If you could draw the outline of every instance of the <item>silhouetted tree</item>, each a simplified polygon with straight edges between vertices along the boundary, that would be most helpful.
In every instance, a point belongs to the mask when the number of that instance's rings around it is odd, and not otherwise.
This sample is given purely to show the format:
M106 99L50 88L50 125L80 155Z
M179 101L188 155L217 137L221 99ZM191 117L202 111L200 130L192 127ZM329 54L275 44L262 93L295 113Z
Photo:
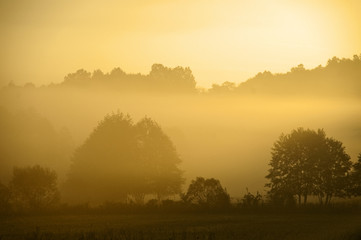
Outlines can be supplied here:
M105 115L105 117L92 132L82 145L76 150L72 159L73 163L65 186L65 196L80 202L93 202L111 200L125 201L132 185L136 184L136 179L133 178L136 164L136 139L135 130L133 127L133 123L129 115L119 114Z
M182 173L177 166L181 161L172 142L166 134L165 135L160 126L156 122L146 116L135 125L137 131L139 151L141 160L145 166L142 166L143 174L148 179L147 188L157 195L158 200L161 200L165 196L177 194L181 192L181 186L183 182Z
M282 196L288 199L291 196L297 196L299 205L301 202L302 196L305 204L309 195L318 195L321 204L324 200L327 205L333 196L345 197L347 193L346 191L349 180L348 175L351 165L350 157L345 152L345 150L341 142L331 138L327 138L324 131L319 129L317 132L312 130L300 128L287 135L282 134L279 139L275 143L272 149L272 158L270 162L271 167L267 176L270 181L266 186L270 187L269 195L276 199Z
M214 178L206 179L202 177L198 177L192 181L188 189L186 194L182 196L182 199L187 202L207 207L214 208L227 207L230 203L230 197L226 190L221 185L220 181Z
M247 188L247 193L245 194L241 200L242 201L242 205L246 207L256 207L260 204L262 200L262 196L260 195L258 191L257 192L255 195L249 192Z
M0 184L0 214L3 213L9 212L11 207L10 202L10 197L11 197L9 188L1 183Z
M13 201L16 208L25 209L29 209L33 210L46 208L51 207L58 203L60 199L60 195L57 186L57 174L53 171L49 169L40 167L41 166L37 165L32 167L18 168L14 168L13 175L9 185L10 188L12 201Z
M350 188L350 194L354 195L355 196L361 196L361 152L358 156L358 161L353 164L352 169L351 176L352 184Z
M145 118L134 125L129 115L125 115L121 113L106 116L93 131L81 147L77 149L73 158L73 163L66 186L69 196L73 195L79 201L103 202L106 201L127 201L128 198L137 203L143 203L145 195L150 194L155 194L159 197L179 193L182 182L181 172L177 166L180 162L179 158L173 145L170 140L156 123L149 118Z
M340 197L345 197L349 196L348 188L351 182L349 174L352 166L352 162L350 160L350 156L345 152L345 148L341 142L332 138L326 138L325 142L326 144L326 152L324 157L319 159L318 174L316 178L318 181L315 182L316 187L316 191L314 192L318 197L321 204L323 203L328 204L333 196Z

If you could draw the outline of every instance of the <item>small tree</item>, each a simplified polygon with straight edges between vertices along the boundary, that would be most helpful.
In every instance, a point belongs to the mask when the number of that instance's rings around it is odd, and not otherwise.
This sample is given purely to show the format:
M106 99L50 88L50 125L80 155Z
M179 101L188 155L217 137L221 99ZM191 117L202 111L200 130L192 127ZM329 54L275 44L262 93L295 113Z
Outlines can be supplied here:
M243 197L241 200L242 201L242 205L246 207L256 207L261 203L262 199L262 198L261 194L257 191L257 193L255 195L249 192L247 187L247 192Z
M56 172L46 168L43 168L38 165L32 167L18 168L14 168L13 172L13 176L10 185L10 189L13 201L16 208L23 209L27 209L34 210L52 207L60 200L60 195L57 186L57 176Z
M187 192L183 197L183 200L187 202L207 207L213 208L228 207L230 204L230 197L226 190L221 185L220 181L214 178L206 179L202 177L197 177L196 180L192 180Z

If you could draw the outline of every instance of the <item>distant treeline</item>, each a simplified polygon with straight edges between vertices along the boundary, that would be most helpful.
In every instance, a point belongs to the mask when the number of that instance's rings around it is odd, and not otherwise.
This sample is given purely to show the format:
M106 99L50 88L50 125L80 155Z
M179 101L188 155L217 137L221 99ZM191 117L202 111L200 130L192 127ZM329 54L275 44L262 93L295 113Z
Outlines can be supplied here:
M181 67L169 68L159 64L155 64L151 67L151 71L147 75L126 73L119 68L114 68L110 73L105 73L100 70L96 70L92 73L82 69L67 75L62 83L56 84L52 84L42 87L51 88L74 88L99 91L109 90L128 93L135 92L145 92L179 93L196 94L196 93L249 95L279 95L295 96L302 95L335 97L340 96L361 97L361 55L356 55L351 59L334 57L327 62L326 66L319 66L313 69L305 69L303 64L298 65L286 73L278 73L274 74L268 71L261 72L246 81L239 84L227 81L222 84L213 84L210 89L201 89L196 87L196 81L189 66L185 68ZM30 82L23 87L29 88L33 88L35 85ZM13 83L7 87L16 87Z
M100 70L96 70L92 73L82 69L78 70L74 73L70 73L65 77L63 82L58 84L52 84L43 87L54 88L74 88L99 91L108 90L123 92L143 92L143 91L171 93L196 93L196 82L191 70L187 67L185 68L181 67L169 68L159 64L153 64L150 73L147 75L139 74L128 74L119 68L115 68L109 73L104 73ZM23 87L30 88L35 87L32 83L28 83Z
M260 72L254 77L238 85L231 82L225 82L221 85L215 84L209 89L209 93L238 94L267 95L281 96L283 95L292 96L305 96L303 95L336 97L340 96L361 97L361 54L359 55L354 55L353 59L344 58L340 59L336 57L329 59L325 67L320 65L313 69L305 69L303 64L298 65L286 73L281 73L273 74L268 71Z

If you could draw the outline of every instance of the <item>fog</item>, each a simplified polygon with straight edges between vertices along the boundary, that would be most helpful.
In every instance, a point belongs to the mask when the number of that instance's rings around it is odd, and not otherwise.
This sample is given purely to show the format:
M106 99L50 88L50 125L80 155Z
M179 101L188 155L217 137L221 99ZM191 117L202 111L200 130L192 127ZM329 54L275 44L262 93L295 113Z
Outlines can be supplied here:
M130 1L100 0L53 1L0 0L0 195L0 239L266 239L361 239L361 0L322 0L240 0L191 1L139 0Z
M7 115L2 115L2 122L9 118L28 112L28 116L18 117L18 126L22 126L30 121L31 115L44 120L52 133L41 137L49 138L48 143L30 146L31 151L52 151L47 162L44 158L26 157L26 152L30 151L25 143L12 151L25 153L19 161L11 158L18 154L1 155L2 182L8 182L10 175L13 166L24 166L39 164L50 167L58 173L60 186L65 182L71 166L71 158L73 151L83 143L101 120L108 114L118 112L129 114L135 123L146 116L158 123L173 143L182 161L179 167L184 173L185 183L182 190L185 191L191 180L198 176L217 178L232 196L237 198L246 192L246 188L265 194L266 190L264 187L273 144L282 133L287 133L296 128L324 129L327 135L343 142L346 147L346 151L354 162L360 150L361 134L361 110L360 97L353 95L332 96L332 94L275 94L269 93L253 94L215 93L200 91L192 93L188 92L181 92L134 90L130 91L113 89L51 86L35 88L10 86L1 90L0 98L1 106ZM35 133L23 131L17 135L12 134L12 138L29 136ZM55 137L62 136L67 132L68 137L53 143ZM62 150L52 150L54 145L63 146ZM8 139L3 135L1 140L3 147ZM286 87L283 91L287 93ZM28 141L34 143L33 139Z

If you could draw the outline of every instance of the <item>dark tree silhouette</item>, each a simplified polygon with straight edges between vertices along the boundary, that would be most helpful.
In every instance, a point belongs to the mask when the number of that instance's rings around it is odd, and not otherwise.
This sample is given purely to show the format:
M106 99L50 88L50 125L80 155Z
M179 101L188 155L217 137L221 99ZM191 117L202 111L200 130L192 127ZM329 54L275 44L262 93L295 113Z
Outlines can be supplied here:
M267 185L270 189L269 194L271 198L280 200L281 197L285 201L297 195L298 199L298 203L301 204L301 199L303 196L303 202L307 203L307 197L311 195L317 195L321 203L328 204L333 196L341 197L345 197L347 193L346 191L349 180L348 175L351 165L350 157L345 153L345 149L340 141L335 140L331 138L327 138L324 131L319 129L317 132L312 130L300 128L287 135L282 134L275 143L272 149L272 158L270 162L271 167L267 176L270 181Z
M145 117L135 125L137 132L138 142L140 149L139 153L141 154L140 159L144 165L142 169L146 171L142 174L148 178L147 188L157 195L159 201L165 196L177 194L181 192L181 186L183 183L182 173L177 166L181 161L172 142L164 133L158 124L150 118Z
M89 201L97 203L101 203L105 201L123 201L132 200L138 203L143 203L145 195L149 194L153 194L157 195L159 199L163 196L179 193L183 180L181 176L181 171L176 166L181 162L172 143L168 137L164 134L159 125L149 118L145 118L133 125L132 119L127 115L119 113L106 116L98 125L83 144L76 151L73 158L73 163L66 186L67 191L69 196L75 197L77 201Z
M76 199L67 199L83 202L101 202L114 199L126 201L129 190L136 180L130 176L133 176L136 154L136 141L135 130L130 116L119 114L108 115L102 120L85 141L75 152L72 159L73 163L65 186L65 197L71 197Z
M257 191L257 193L255 195L248 191L248 188L246 193L241 200L242 205L246 207L256 207L260 205L262 200L262 198L261 194Z
M1 183L0 184L0 214L3 213L9 212L11 207L10 200L11 195L10 192L9 188Z
M187 202L207 207L214 208L225 207L229 206L230 202L230 197L226 190L221 185L220 181L214 178L206 179L202 177L198 177L192 181L188 189L186 194L182 196L183 200Z
M318 197L321 204L323 203L328 204L334 196L343 198L349 196L349 192L348 190L351 180L349 176L352 165L352 163L350 160L350 156L345 152L345 148L341 142L332 138L326 138L326 152L324 157L319 159L318 173L316 185L316 191L314 192Z
M361 196L361 152L358 156L358 161L353 164L352 169L351 175L352 183L350 190L350 193L355 196Z
M57 186L57 174L53 171L49 169L40 167L41 166L37 165L32 167L18 168L14 168L12 181L11 179L9 186L11 193L11 197L15 207L19 209L29 209L34 210L52 207L57 204L60 199L60 195Z

